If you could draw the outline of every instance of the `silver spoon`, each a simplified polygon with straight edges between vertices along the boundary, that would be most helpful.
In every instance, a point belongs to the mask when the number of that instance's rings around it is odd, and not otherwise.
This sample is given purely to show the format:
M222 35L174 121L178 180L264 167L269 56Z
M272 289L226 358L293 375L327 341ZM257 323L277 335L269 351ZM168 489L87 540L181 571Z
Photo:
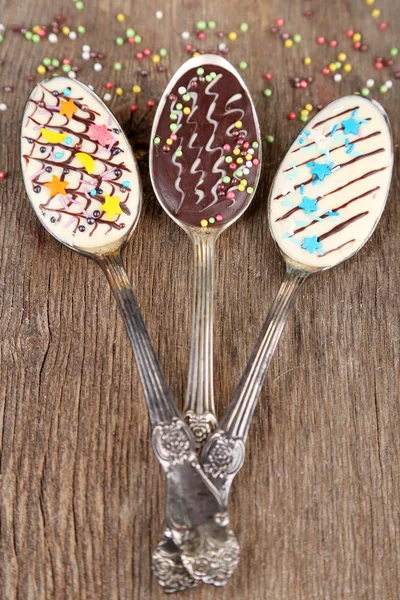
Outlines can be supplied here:
M371 236L382 214L389 192L393 163L393 146L389 122L386 113L378 103L355 95L342 98L328 105L305 127L287 153L274 180L269 197L269 215L271 232L286 262L286 272L283 283L269 312L240 382L229 407L217 430L210 436L202 450L201 460L203 468L227 505L232 481L242 466L245 455L245 445L254 410L271 360L287 319L302 284L310 274L331 268L357 253ZM305 223L286 223L283 228L279 225L296 212ZM342 232L349 237L325 247L323 243ZM316 167L322 179L310 172L315 166L306 164L314 161L318 164L328 164L331 168ZM308 229L310 236L296 237ZM295 236L299 242L286 243ZM317 177L322 184L311 184ZM308 251L314 246L318 248L312 253ZM354 227L363 221L364 227ZM285 174L296 175L291 179Z
M309 275L331 268L356 254L371 236L382 214L389 192L393 163L393 146L388 116L377 102L355 95L342 98L328 105L305 127L287 153L275 177L269 196L269 218L271 232L286 263L286 273L280 289L266 319L259 337L231 403L216 432L212 434L203 448L201 460L203 469L219 491L223 500L227 503L232 481L244 462L245 444L256 404L271 360L289 314L302 284Z
M167 493L166 518L171 537L180 549L185 567L193 572L210 546L216 548L230 541L235 545L235 538L230 530L227 512L217 493L200 468L195 449L195 442L171 395L144 324L138 305L122 263L120 253L137 224L142 200L142 192L138 169L128 142L112 114L91 90L77 81L62 77L57 77L36 86L28 100L23 118L21 134L21 158L24 181L30 201L40 221L52 236L70 248L94 260L103 269L117 300L132 346L143 386L153 432L152 437L154 451L167 476ZM221 555L220 559L222 566L225 559Z
M230 63L220 56L204 55L189 60L177 71L163 94L154 120L150 153L150 172L155 193L162 207L189 236L194 246L194 300L190 362L184 411L186 420L194 435L199 448L216 426L213 384L213 314L215 243L220 234L242 215L253 198L260 174L261 139L257 115L245 83ZM153 567L160 582L169 592L188 586L187 574L182 569L179 553L171 542L168 530L153 556ZM213 554L208 563L218 562ZM216 579L217 568L211 576Z

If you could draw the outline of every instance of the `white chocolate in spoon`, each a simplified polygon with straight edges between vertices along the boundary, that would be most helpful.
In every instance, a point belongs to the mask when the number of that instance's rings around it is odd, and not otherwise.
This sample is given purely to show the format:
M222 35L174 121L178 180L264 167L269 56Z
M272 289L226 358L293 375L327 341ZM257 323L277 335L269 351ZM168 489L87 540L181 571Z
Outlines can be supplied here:
M334 101L318 113L306 126L298 136L283 160L274 180L270 195L270 225L273 236L283 253L296 262L307 266L327 268L337 264L356 252L368 240L380 217L386 202L390 184L393 162L393 152L391 135L386 114L378 103L354 94Z
M136 222L139 213L141 192L136 163L130 146L116 119L98 97L88 88L80 82L63 77L57 77L37 85L28 100L23 118L21 134L22 168L25 185L31 202L41 222L49 232L62 242L72 247L89 250L120 242Z

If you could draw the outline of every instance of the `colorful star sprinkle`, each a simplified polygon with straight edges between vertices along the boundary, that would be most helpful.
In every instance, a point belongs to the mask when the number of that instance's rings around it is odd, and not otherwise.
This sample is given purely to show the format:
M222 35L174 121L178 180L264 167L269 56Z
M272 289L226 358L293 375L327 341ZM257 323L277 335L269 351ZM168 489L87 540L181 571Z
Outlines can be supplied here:
M283 183L282 182L281 190L281 194L284 196L295 191L294 185L293 185L292 181L287 178L286 177Z
M325 177L326 176L331 174L331 171L330 164L326 163L316 163L315 161L311 161L313 162L307 163L307 166L311 168L311 174L315 176L315 180L316 179L320 181L323 181Z
M360 125L360 123L356 121L353 117L348 118L350 119L346 119L342 121L342 123L344 135L353 134L357 136Z
M317 129L312 129L309 138L314 141L317 146L321 145L324 142L326 142L326 137L322 132L321 130Z
M299 205L300 208L303 209L306 214L309 214L313 212L317 211L317 199L311 199L305 196L304 196L301 203Z
M105 146L113 140L113 136L104 124L100 125L91 124L90 129L89 138L93 141L99 141L100 145Z
M44 183L45 187L48 187L50 190L50 197L53 197L58 194L67 195L65 188L70 184L66 181L61 181L57 176L53 175L52 180L51 182Z
M78 109L75 105L72 99L69 99L67 102L62 100L61 101L60 115L62 115L66 116L69 121L77 111Z
M305 237L303 243L301 247L306 250L311 254L312 254L316 251L320 250L322 246L320 242L319 243L318 238L317 236L314 236L310 237Z
M105 196L105 201L101 208L107 215L110 220L114 218L115 215L122 214L122 210L120 206L120 196L111 196L107 194Z

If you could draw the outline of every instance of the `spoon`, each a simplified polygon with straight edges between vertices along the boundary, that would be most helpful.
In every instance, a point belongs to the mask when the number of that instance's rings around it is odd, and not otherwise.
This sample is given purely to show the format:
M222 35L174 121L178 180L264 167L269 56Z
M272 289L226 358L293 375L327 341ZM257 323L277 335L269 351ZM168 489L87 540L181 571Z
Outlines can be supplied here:
M220 493L227 506L231 484L244 462L246 440L254 411L268 368L287 319L302 284L309 275L335 266L357 253L372 235L385 206L389 191L393 164L393 147L389 121L383 108L376 102L355 95L342 98L328 105L306 126L289 149L275 177L269 196L269 213L270 229L285 261L286 272L282 285L268 314L232 401L217 430L211 434L202 450L201 461L204 471Z
M382 107L376 102L354 95L338 99L319 112L303 130L289 149L275 177L269 196L269 218L271 233L286 263L286 272L282 285L270 310L231 403L217 430L210 436L203 449L201 460L204 471L221 494L221 498L227 505L231 482L244 462L245 444L255 407L271 360L287 319L301 286L308 276L333 267L357 253L371 236L382 214L389 192L393 163L393 145L388 117Z
M258 121L254 106L244 81L228 61L220 56L210 54L191 58L178 69L163 94L153 123L150 153L150 174L158 201L171 218L188 234L194 245L194 302L190 362L184 412L199 448L216 425L213 384L213 329L214 257L215 243L220 234L241 216L253 198L260 174L261 139Z
M166 518L171 538L179 548L185 568L192 573L209 546L216 548L229 542L235 547L236 540L229 527L229 519L219 495L201 470L195 450L195 440L183 419L169 390L146 329L138 305L122 263L120 253L137 224L142 200L142 192L138 169L128 142L113 115L89 88L77 81L62 77L57 77L37 85L28 100L23 118L21 134L21 159L24 182L29 199L40 221L52 236L70 248L96 261L105 273L118 303L135 356L144 391L152 427L152 440L154 451L167 476L167 495ZM225 558L221 555L220 561L223 566Z
M226 59L213 55L203 55L189 60L177 71L165 91L158 108L153 125L150 155L150 170L153 186L159 202L172 219L189 235L194 247L194 302L190 361L184 410L186 421L191 429L199 449L217 425L215 413L213 382L213 312L215 243L220 234L242 215L253 198L260 174L261 139L258 121L252 100L243 80ZM157 548L153 556L154 569L161 584L170 591L187 587L187 574L182 570L178 550L172 543L167 529L164 539Z

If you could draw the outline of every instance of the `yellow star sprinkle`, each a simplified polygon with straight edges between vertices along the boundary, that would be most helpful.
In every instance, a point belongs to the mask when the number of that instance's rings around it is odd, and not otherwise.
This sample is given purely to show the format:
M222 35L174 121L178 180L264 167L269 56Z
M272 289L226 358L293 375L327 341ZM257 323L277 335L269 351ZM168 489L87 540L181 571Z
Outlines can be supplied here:
M107 194L105 196L105 201L101 208L107 215L107 217L111 220L114 216L118 214L122 214L122 210L120 206L120 197L116 196L112 197Z
M78 109L75 105L72 99L69 99L66 103L66 101L61 100L61 104L60 115L65 115L68 119L72 118L74 114Z
M57 176L53 175L52 180L51 182L44 183L45 187L48 187L50 190L50 197L54 197L58 194L67 195L65 188L70 184L66 181L61 181Z

